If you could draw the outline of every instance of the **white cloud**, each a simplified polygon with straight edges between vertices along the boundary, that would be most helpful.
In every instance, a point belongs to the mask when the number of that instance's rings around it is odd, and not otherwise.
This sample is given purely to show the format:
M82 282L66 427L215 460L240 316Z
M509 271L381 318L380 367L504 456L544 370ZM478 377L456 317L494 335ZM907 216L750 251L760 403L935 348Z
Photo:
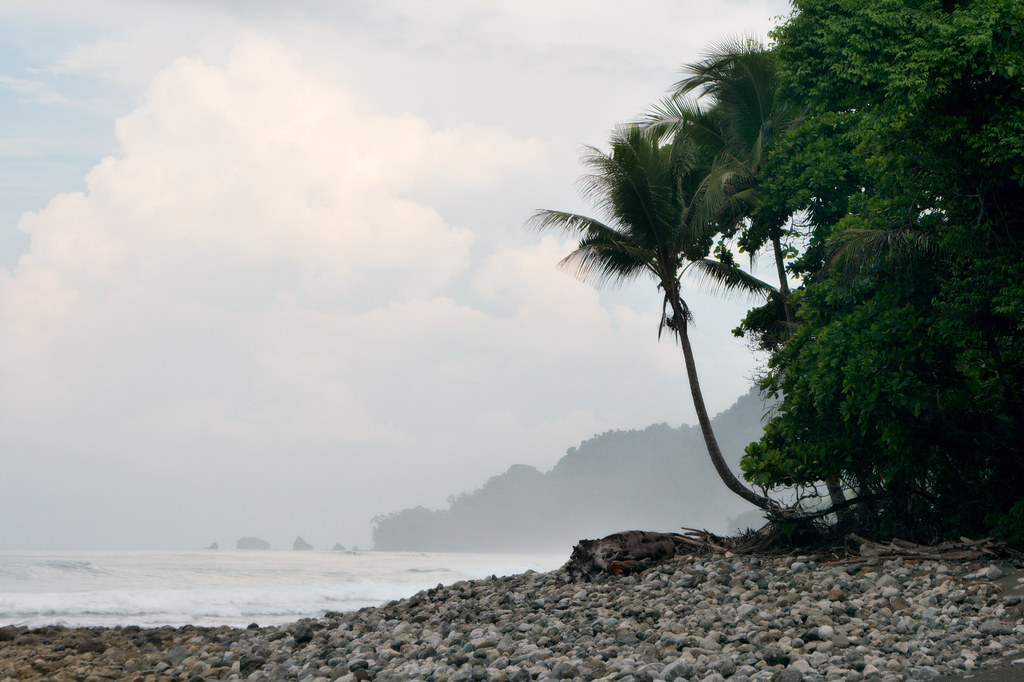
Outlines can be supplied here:
M88 176L88 192L57 196L44 211L26 216L19 226L31 235L31 253L23 257L14 276L4 276L3 372L6 386L30 387L40 400L61 390L80 394L103 373L147 395L142 405L177 392L179 401L202 400L227 389L201 386L170 391L175 376L207 354L252 356L254 364L223 378L238 381L255 367L273 391L314 392L304 420L326 409L366 425L358 399L327 374L320 381L308 362L273 351L275 335L319 333L318 326L285 330L280 324L302 324L297 311L341 312L346 306L364 310L435 294L468 267L471 231L448 225L433 207L402 196L407 190L436 183L439 175L452 190L490 184L535 162L544 153L541 144L482 127L436 131L420 118L365 111L350 93L308 76L297 57L276 41L250 34L239 39L225 67L183 58L158 75L141 108L117 122L122 155L105 159ZM130 410L139 409L138 397L127 395L115 385L109 399ZM359 339L364 319L347 318L353 327L330 330ZM5 391L8 403L20 403L26 396ZM151 373L144 382L129 377Z
M102 466L135 468L143 461L160 461L166 470L258 464L286 453L292 464L312 466L330 452L350 469L378 470L370 461L403 463L413 471L431 468L409 461L409 451L423 447L449 471L500 423L522 434L561 423L595 423L593 416L512 414L522 400L511 396L518 372L556 366L580 334L608 333L609 322L595 292L552 269L564 245L548 239L535 246L495 253L471 272L472 232L451 225L429 204L409 198L411 193L471 192L528 172L545 157L543 144L480 125L436 130L415 115L371 112L349 92L307 74L299 58L272 38L242 35L224 65L180 58L156 77L141 107L116 123L121 154L106 158L89 173L87 192L59 195L42 211L24 216L19 226L31 235L31 248L13 275L2 274L0 381L5 426L41 447L75 448L77 458ZM446 293L454 278L466 275L476 282L477 295L505 305L511 315L497 315L458 301L459 289ZM469 469L474 474L495 473L521 453L513 446ZM456 435L465 428L473 442Z
M233 4L218 5L201 39L181 29L203 15L192 5L175 20L171 38L146 51L152 26L178 10L169 2L136 33L77 48L56 70L68 78L88 71L147 87L116 125L118 150L88 172L86 192L57 194L44 209L20 219L32 245L13 273L0 268L0 505L27 510L28 524L12 542L26 542L33 528L67 528L59 543L76 534L86 543L122 544L133 523L163 533L162 544L205 543L210 518L227 533L306 533L299 525L314 517L325 542L365 543L368 517L418 503L437 504L518 462L547 467L568 447L598 431L686 420L692 413L678 349L654 336L661 301L648 281L622 293L600 293L553 267L573 245L555 238L532 239L520 226L534 207L573 209L577 148L616 123L609 109L633 114L653 82L622 75L674 69L672 60L654 56L670 29L660 26L632 51L608 92L609 68L628 52L603 38L622 22L606 22L622 8L603 2L599 20L584 18L563 61L554 56L575 10L534 2L481 9L477 3L451 2L441 12L420 3L365 4L359 10L375 18L376 33L333 27L267 29L278 4L264 4L262 21L224 18ZM715 328L696 307L709 358L705 391L714 412L744 390L726 333L737 315ZM257 26L218 43L216 33L238 24ZM123 520L116 506L128 498L140 506ZM67 514L64 500L75 500L81 513ZM170 518L160 510L189 507Z

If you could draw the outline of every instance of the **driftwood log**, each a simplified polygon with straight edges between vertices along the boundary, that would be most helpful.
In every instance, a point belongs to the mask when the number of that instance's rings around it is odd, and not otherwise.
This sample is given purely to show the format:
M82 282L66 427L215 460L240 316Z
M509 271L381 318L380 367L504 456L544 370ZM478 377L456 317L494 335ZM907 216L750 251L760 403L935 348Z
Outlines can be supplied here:
M778 555L798 551L807 551L808 547L793 547L784 534L771 523L763 528L734 538L719 537L706 531L683 528L684 533L665 533L634 530L616 533L597 540L582 540L576 544L568 561L562 568L565 579L569 582L589 581L604 574L620 576L642 572L679 554L697 554L720 553L730 556L738 554ZM855 563L870 559L881 560L901 558L911 560L972 560L984 557L1012 557L1020 561L1022 556L990 538L975 540L961 537L960 542L945 542L935 545L922 545L899 539L881 543L852 534L846 537L846 544L817 547L821 559L831 558L834 564Z
M684 529L686 534L656 532L632 530L613 534L597 540L582 540L576 544L568 561L562 568L569 582L589 581L602 574L609 574L619 576L637 573L670 559L680 552L695 553L704 553L716 551L727 552L726 548L720 545L717 537L705 531Z
M848 540L855 545L861 557L882 559L897 558L941 560L972 560L984 557L998 557L1008 555L1005 545L996 542L990 537L978 540L974 540L964 537L960 538L960 542L945 542L935 545L923 545L896 538L886 543L876 542L851 533Z

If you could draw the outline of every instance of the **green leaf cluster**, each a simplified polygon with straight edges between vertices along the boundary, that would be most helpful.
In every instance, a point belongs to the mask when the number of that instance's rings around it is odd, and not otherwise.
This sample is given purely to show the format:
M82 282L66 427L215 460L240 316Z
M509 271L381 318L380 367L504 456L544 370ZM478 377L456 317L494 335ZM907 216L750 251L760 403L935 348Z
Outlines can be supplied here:
M792 335L762 345L775 349L762 387L784 398L778 413L767 424L764 439L750 446L742 466L747 479L762 486L811 485L819 481L841 481L848 492L864 501L856 507L861 521L880 531L923 539L1000 531L1024 544L1024 526L1016 522L1024 499L1024 4L1016 0L796 0L794 17L774 32L782 98L806 114L770 148L761 170L754 220L771 225L794 217L803 228L804 249L788 266L805 281L789 300L798 317ZM766 330L767 315L755 309L740 330Z

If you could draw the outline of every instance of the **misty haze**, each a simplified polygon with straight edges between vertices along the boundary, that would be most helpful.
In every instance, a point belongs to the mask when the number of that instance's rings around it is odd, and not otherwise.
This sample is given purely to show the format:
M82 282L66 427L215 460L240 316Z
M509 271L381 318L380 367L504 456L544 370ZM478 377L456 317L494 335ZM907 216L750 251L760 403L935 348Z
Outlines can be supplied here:
M699 55L706 37L741 27L764 34L786 3L753 1L699 9L661 1L646 3L663 20L636 24L625 6L507 4L476 13L460 1L436 5L312 3L293 13L276 3L3 3L6 45L0 94L5 120L0 216L0 548L229 548L250 535L286 550L298 535L317 548L373 546L372 519L407 508L438 509L516 464L549 471L569 447L604 432L696 423L678 347L656 336L662 298L648 281L599 290L555 268L573 241L522 229L538 205L585 209L576 191L581 144L602 144L611 125L634 117L674 80L679 63ZM730 332L749 303L694 292L695 343L709 412L721 412L749 390L758 360ZM722 529L731 500L715 518L692 520ZM62 39L36 40L57 25Z

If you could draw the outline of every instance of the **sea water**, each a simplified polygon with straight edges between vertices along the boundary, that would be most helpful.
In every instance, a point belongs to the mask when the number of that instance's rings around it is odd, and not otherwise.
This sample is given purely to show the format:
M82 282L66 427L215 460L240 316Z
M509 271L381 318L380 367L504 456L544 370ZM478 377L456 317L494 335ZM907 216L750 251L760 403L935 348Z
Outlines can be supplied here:
M566 555L513 555L457 553L205 550L199 551L71 551L1 550L0 555L0 625L137 626L225 625L243 627L253 623L263 626L288 623L304 617L320 617L327 611L349 611L409 596L424 589L461 580L523 572L553 570L566 560Z

